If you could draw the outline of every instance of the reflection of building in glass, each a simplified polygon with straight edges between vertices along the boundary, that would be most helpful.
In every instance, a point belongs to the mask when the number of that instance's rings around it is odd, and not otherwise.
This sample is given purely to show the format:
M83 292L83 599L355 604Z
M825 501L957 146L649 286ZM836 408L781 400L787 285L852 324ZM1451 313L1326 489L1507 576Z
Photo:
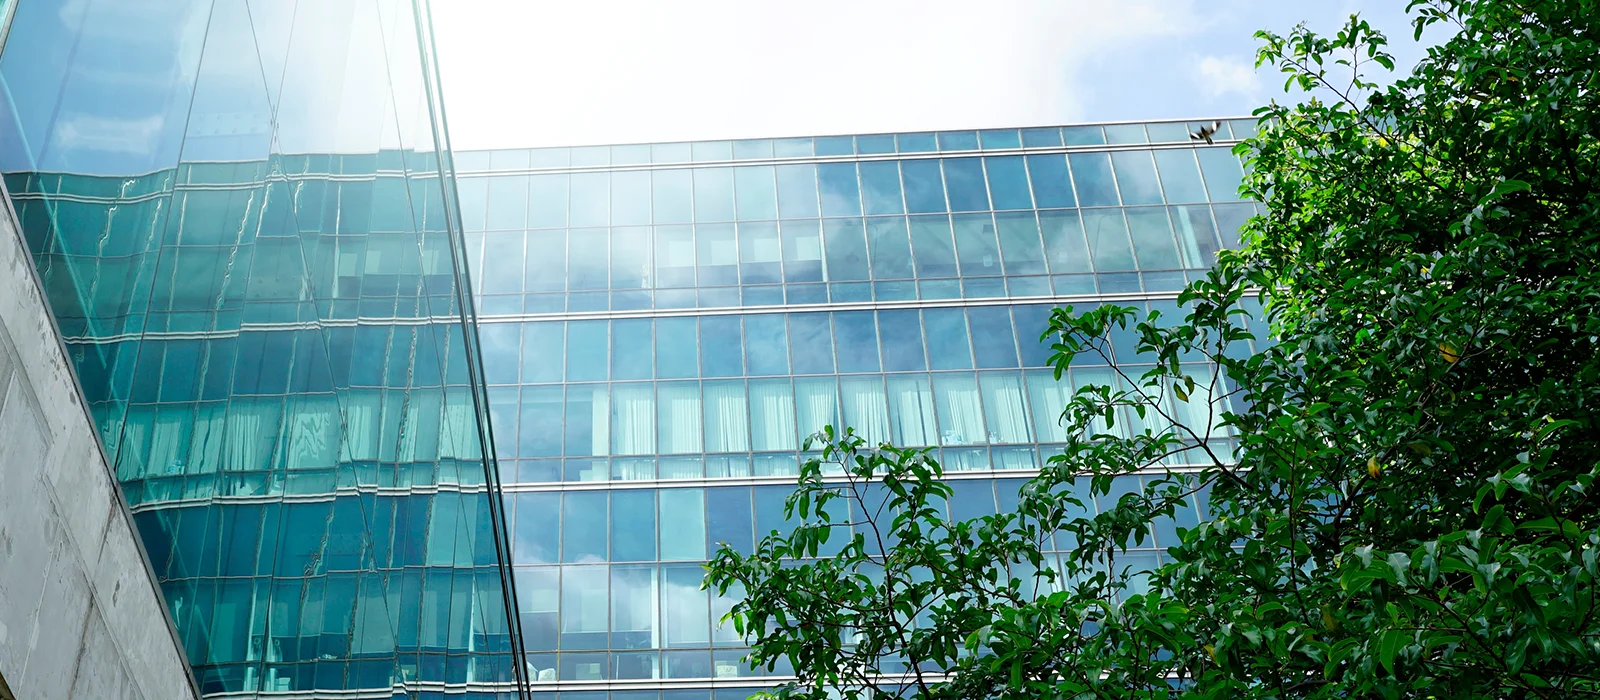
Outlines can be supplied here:
M1215 146L1196 145L1179 122L459 153L456 160L498 460L507 496L521 627L536 688L609 691L612 698L693 699L736 697L775 681L740 665L741 640L716 622L730 604L700 589L701 563L721 541L749 550L762 535L778 527L806 436L824 425L848 425L871 440L937 448L956 489L951 515L966 518L1009 507L1019 484L1066 437L1057 420L1074 385L1115 382L1109 366L1086 358L1058 383L1044 364L1049 349L1037 341L1050 307L1115 301L1176 313L1176 292L1204 270L1255 209L1235 196L1242 170L1230 147L1254 128L1250 120L1224 121ZM1199 517L1190 509L1123 561L1155 563L1178 525ZM1135 362L1131 333L1113 342L1118 362ZM1132 476L1117 488L1139 488Z
M202 694L365 697L515 694L515 634L506 587L504 520L499 516L471 315L464 303L459 231L434 89L424 10L405 0L261 3L242 0L155 0L141 3L19 3L11 19L0 67L6 110L0 130L0 169L76 371Z
M782 680L744 667L740 639L716 621L730 604L700 589L701 564L720 541L746 549L782 523L781 508L810 432L844 424L870 439L935 449L951 473L953 518L1010 508L1017 485L1066 437L1056 420L1074 386L1116 381L1108 364L1086 358L1056 382L1037 339L1051 306L1117 302L1177 313L1175 294L1234 239L1255 206L1236 200L1241 165L1228 149L1254 128L1249 120L1224 121L1213 146L1195 143L1182 122L474 152L448 157L422 0L153 0L141 3L15 3L0 61L0 160L10 201L200 691L205 695L321 697L507 697L726 700ZM1123 561L1156 563L1177 526L1200 517L1200 501ZM1113 336L1115 361L1136 366L1131 334Z

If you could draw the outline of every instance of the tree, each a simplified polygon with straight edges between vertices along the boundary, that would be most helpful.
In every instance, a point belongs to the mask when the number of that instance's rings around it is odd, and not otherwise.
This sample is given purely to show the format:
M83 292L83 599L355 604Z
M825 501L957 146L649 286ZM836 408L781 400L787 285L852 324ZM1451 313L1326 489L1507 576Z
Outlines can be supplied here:
M865 444L850 431L817 435L822 457L807 464L786 508L794 527L768 535L750 556L723 548L708 566L707 586L742 598L727 618L752 642L751 662L770 668L791 663L800 682L777 691L781 697L872 697L881 692L928 698L1164 697L1178 693L1217 698L1574 697L1600 695L1600 611L1596 607L1600 512L1594 489L1600 454L1600 7L1594 0L1420 0L1409 3L1418 37L1429 27L1450 32L1408 76L1380 87L1368 70L1393 67L1385 38L1356 16L1331 38L1299 27L1285 37L1262 31L1258 64L1278 67L1306 99L1261 108L1262 129L1238 149L1251 166L1242 191L1266 207L1246 228L1243 245L1181 294L1182 320L1107 305L1085 313L1055 310L1047 332L1058 377L1078 355L1104 352L1112 329L1132 329L1155 369L1077 392L1062 417L1070 442L1018 493L1015 508L991 517L950 523L941 504L951 491L928 451ZM1206 492L1209 512L1152 572L1129 571L1119 553L1169 522L1177 504ZM1104 498L1117 475L1143 471L1159 478L1094 517L1085 516L1083 494ZM1259 296L1271 334L1254 354L1239 350L1252 335L1244 301ZM1072 544L1055 565L1044 554L1052 538Z

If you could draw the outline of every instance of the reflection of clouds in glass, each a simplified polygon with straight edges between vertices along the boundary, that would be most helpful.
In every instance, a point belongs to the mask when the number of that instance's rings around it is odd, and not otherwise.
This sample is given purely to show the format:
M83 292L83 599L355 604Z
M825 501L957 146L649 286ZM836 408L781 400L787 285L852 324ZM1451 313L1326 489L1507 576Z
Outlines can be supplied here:
M76 115L57 123L52 144L62 149L110 152L137 155L150 155L154 153L158 135L165 121L159 114L139 119L123 119L81 115Z

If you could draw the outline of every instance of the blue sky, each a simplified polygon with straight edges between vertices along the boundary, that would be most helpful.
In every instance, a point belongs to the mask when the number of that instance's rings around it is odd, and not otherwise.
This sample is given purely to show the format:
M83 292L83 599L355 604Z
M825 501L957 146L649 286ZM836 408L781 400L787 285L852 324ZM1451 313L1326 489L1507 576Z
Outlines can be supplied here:
M1401 0L991 0L982 3L951 0L681 0L589 0L557 3L522 0L446 0L432 4L453 143L459 149L496 148L1017 126L1093 121L1244 115L1273 97L1283 99L1282 80L1273 70L1254 71L1255 29L1285 32L1302 20L1319 31L1333 31L1354 11L1390 34L1401 68L1419 58Z

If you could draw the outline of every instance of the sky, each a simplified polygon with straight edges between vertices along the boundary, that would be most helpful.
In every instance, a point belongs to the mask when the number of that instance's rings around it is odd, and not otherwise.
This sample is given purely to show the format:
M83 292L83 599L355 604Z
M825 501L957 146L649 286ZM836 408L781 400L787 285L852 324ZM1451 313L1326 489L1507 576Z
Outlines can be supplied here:
M1257 28L1285 33L1302 20L1317 31L1334 32L1353 11L1389 34L1402 69L1420 58L1401 0L792 0L446 0L431 3L452 145L460 150L983 128L1144 119L1243 116L1272 98L1284 99L1283 78L1271 68L1254 69Z

